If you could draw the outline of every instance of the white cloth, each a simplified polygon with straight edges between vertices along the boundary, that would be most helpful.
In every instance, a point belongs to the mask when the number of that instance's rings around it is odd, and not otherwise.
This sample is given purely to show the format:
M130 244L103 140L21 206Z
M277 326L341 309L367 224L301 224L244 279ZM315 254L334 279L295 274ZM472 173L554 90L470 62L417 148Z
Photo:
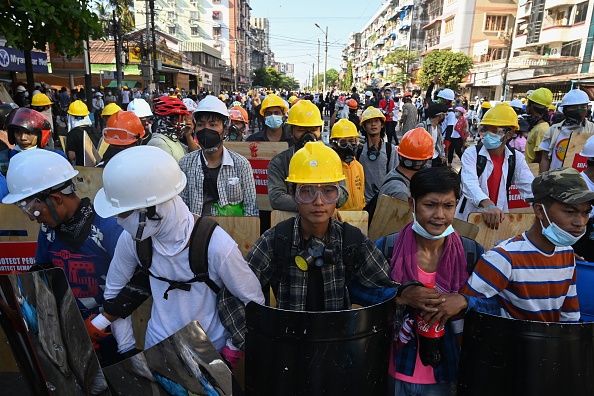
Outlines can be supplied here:
M561 129L557 139L554 145L553 152L551 156L551 160L550 169L551 170L563 167L563 165L570 136L575 131L577 132L575 128L571 129L561 125ZM543 150L548 152L551 143L551 139L549 138L547 139L543 139L539 147Z
M494 166L489 153L487 149L483 146L480 151L480 154L487 157L487 162L484 170L479 178L476 173L477 155L477 150L473 147L465 150L462 156L461 181L462 196L456 209L455 217L462 220L467 221L469 213L480 212L479 205L481 201L489 198L487 181L493 170ZM513 182L517 187L522 198L524 199L533 197L531 185L534 177L528 166L524 157L521 153L516 153L515 158L515 169L513 177ZM508 157L513 153L506 147L498 196L496 205L506 213L508 213L507 190ZM465 200L466 199L465 206L461 213L461 206Z
M67 118L68 132L73 129L80 126L88 126L92 125L92 123L88 115L84 117L81 119L77 119L78 117L68 114Z
M590 179L586 174L584 170L581 174L587 185L590 191L594 191L594 181L590 180ZM590 214L590 218L593 218L594 216L594 204L592 207L593 210Z
M433 141L434 149L434 153L432 159L436 159L439 155L439 151L436 149L436 145L438 140L438 133L440 133L438 130L438 126L439 124L434 127L430 124L428 124L429 131L427 131L431 134Z
M150 283L154 301L150 319L147 327L145 349L152 346L173 334L192 321L198 320L209 338L218 350L222 349L229 336L221 323L216 306L216 295L205 283L197 282L192 284L190 291L177 289L169 291L167 301L163 296L170 284L151 277ZM189 264L189 249L185 247L189 238L188 224L191 214L183 202L176 196L172 205L157 205L157 213L162 217L161 226L153 236L153 255L151 271L154 275L177 281L187 281L194 277ZM262 305L264 301L260 283L243 258L234 240L221 228L217 227L213 234L208 248L209 276L220 288L224 285L246 305L250 300ZM107 277L105 295L106 299L114 298L128 282L132 276L138 263L135 241L127 231L121 233ZM129 321L117 319L111 329L117 341L119 350L125 350L122 345L131 343L132 327Z
M121 94L122 94L122 103L124 104L128 104L130 101L130 91L124 90L123 90Z

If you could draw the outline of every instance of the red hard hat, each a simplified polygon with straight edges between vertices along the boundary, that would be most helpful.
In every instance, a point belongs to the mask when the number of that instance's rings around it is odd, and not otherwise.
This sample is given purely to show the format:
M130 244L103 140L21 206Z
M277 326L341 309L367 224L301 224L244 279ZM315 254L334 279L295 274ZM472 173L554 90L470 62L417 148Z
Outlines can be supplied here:
M163 96L154 104L155 110L155 114L159 116L178 115L188 115L189 111L181 99L174 97L167 96Z
M358 104L356 100L354 99L350 99L346 102L349 109L356 109L358 108Z
M5 123L8 133L8 139L10 144L15 144L16 142L14 135L16 131L23 130L38 135L38 144L40 148L45 148L51 135L51 126L47 118L43 114L32 109L22 107L17 109L12 110L6 119Z

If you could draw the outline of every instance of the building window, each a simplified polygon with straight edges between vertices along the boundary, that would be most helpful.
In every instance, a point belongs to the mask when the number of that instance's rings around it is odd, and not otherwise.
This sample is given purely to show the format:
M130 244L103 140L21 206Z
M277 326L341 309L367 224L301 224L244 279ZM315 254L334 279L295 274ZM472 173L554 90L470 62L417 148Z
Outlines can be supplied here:
M212 16L213 20L220 20L221 18L221 11L213 11Z
M173 7L177 6L176 5L176 4L175 0L167 0L167 2L168 6Z
M190 19L195 20L199 20L199 12L197 11L191 11L190 14Z
M453 33L454 29L454 23L455 17L451 17L445 21L445 29L444 34L448 34Z
M560 12L556 12L555 17L554 25L557 26L565 25L566 24L565 19L565 11L558 11Z
M590 2L586 1L575 6L574 23L573 21L574 24L583 22L585 21L589 3Z
M221 0L212 0L212 3L215 4L220 4L221 2Z
M498 60L503 59L505 55L505 49L503 48L489 48L487 54L484 54L480 56L479 62L486 62Z
M176 33L176 27L174 26L170 26L169 25L168 30L169 35L175 35Z
M499 32L505 31L507 27L507 19L508 19L507 15L487 15L486 18L484 31Z
M200 27L192 27L190 28L191 32L191 35L194 36L198 36L200 35L199 28Z
M175 12L168 12L167 15L168 21L174 21L176 18Z
M218 27L213 27L213 36L216 37L220 37L221 35L221 28L220 26Z
M562 47L561 52L561 56L574 57L579 57L581 46L581 40L577 40L569 42L563 44Z
M447 0L447 4L449 5L454 3L458 0Z

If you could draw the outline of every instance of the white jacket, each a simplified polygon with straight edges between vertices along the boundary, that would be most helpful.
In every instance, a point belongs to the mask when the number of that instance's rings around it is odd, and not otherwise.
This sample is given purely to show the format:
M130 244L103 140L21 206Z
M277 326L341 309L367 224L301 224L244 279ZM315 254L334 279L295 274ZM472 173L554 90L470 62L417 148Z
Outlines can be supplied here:
M494 166L488 151L483 145L480 150L480 154L487 158L487 162L484 170L480 177L477 176L476 168L477 160L477 151L475 147L468 148L462 155L461 182L461 198L456 209L456 218L467 221L469 213L480 212L479 203L483 200L489 198L487 183L489 177L493 170ZM525 199L533 196L531 186L534 177L528 166L522 153L516 151L515 160L515 169L513 177L513 182L519 190L521 197ZM510 149L506 147L505 152L505 158L503 164L502 175L497 202L497 206L507 213L508 211L507 189L506 189L508 170L508 157L512 155ZM465 200L466 202L463 209L461 208Z

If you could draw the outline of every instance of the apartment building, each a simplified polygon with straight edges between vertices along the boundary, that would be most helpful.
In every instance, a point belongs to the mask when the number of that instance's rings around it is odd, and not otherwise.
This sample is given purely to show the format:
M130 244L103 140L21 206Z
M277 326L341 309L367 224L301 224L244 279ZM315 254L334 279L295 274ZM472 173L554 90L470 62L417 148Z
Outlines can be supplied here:
M250 31L252 39L250 45L252 69L256 69L271 66L274 64L274 54L270 48L270 43L269 22L267 18L257 18L251 17L250 22L251 29Z

